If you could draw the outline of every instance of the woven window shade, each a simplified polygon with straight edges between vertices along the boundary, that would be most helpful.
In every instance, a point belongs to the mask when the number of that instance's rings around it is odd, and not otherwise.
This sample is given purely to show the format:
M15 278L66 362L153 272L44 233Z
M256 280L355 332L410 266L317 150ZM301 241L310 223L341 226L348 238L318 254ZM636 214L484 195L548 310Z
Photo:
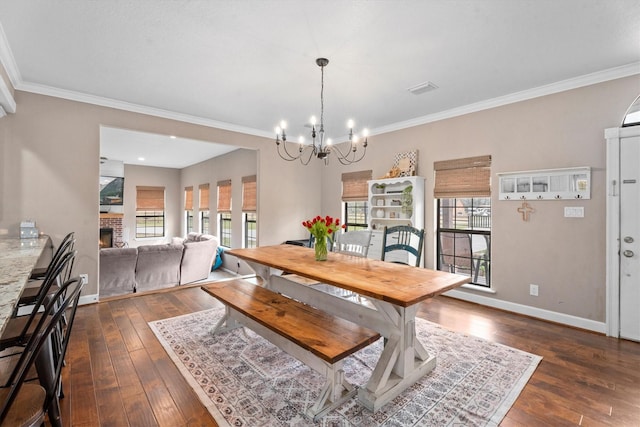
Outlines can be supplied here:
M364 170L366 171L361 171L345 173L342 174L342 201L364 201L368 200L368 192L367 181L372 179L372 170Z
M224 180L217 183L218 194L217 205L217 212L231 212L231 180Z
M157 211L164 210L165 206L164 202L165 196L165 187L156 187L136 186L136 211L151 211L155 210Z
M482 197L491 195L491 155L451 160L434 162L435 179L434 198Z
M193 186L188 186L190 187L185 187L185 205L184 209L187 210L193 210Z
M242 211L247 212L255 212L257 205L257 178L255 174L251 176L243 177L242 180Z
M207 183L208 184L203 184L199 185L199 210L202 211L207 211L210 209L209 198L209 184Z

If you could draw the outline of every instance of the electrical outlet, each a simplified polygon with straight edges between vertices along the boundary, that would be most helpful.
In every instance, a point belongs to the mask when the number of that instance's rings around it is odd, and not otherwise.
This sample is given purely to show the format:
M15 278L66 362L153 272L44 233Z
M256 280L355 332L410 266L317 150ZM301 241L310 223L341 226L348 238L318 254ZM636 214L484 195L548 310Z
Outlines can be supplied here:
M82 282L84 285L88 284L88 274L79 274L80 279L81 277Z
M533 296L538 296L538 285L532 284L530 284L530 295Z

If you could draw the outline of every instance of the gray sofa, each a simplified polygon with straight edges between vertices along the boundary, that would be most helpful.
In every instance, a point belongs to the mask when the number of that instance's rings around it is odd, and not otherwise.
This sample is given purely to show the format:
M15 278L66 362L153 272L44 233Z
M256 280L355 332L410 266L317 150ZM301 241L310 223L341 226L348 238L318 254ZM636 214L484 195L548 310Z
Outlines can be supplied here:
M140 291L145 291L170 287L193 282L207 278L216 255L218 240L215 236L196 233L190 233L186 239L173 239L172 243L164 245L147 245L136 248L109 248L100 250L100 274L99 291L101 297L120 295Z

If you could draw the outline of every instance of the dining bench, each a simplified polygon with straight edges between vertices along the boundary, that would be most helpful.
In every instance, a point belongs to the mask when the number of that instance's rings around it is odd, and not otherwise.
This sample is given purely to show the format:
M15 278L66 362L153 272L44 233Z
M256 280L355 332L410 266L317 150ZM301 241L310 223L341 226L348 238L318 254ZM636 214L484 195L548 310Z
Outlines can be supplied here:
M249 328L316 371L325 376L326 382L317 399L306 411L306 415L316 421L357 393L357 389L344 378L343 361L346 357L376 341L380 336L377 332L336 316L242 279L207 284L200 287L225 305L225 316L211 329L214 334L245 326Z

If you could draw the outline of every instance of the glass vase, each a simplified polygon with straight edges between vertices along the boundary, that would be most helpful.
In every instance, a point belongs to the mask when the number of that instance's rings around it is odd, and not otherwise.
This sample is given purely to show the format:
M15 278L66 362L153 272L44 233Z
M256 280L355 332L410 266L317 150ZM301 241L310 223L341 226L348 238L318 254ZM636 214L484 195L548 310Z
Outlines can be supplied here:
M322 236L323 237L317 238L315 240L315 260L318 261L326 261L327 259L327 241L326 237Z

